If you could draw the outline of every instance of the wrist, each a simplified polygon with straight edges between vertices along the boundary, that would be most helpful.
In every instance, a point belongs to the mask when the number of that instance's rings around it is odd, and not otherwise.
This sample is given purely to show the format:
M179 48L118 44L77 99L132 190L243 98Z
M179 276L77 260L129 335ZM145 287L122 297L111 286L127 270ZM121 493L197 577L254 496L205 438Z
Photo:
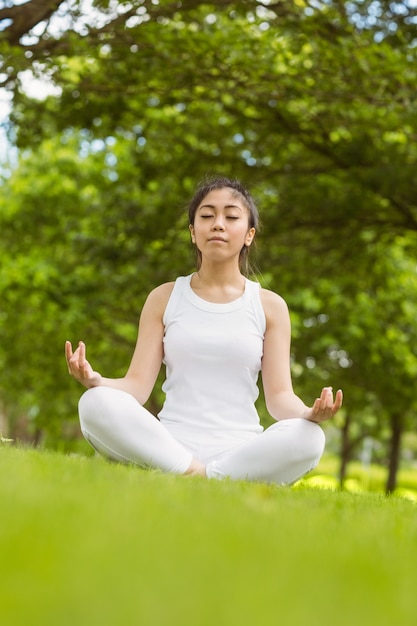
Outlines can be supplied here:
M88 389L96 387L103 385L103 379L102 375L97 373L97 375L90 379L85 382L85 385Z

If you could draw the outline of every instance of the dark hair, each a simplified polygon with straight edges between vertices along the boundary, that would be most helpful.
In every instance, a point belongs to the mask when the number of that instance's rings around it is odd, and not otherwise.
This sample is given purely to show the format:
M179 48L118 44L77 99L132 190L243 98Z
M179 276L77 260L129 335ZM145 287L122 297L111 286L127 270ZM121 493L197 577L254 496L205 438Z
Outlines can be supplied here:
M212 191L225 188L231 189L243 202L248 211L249 219L249 228L258 228L259 222L259 213L253 198L247 189L243 186L241 182L235 179L230 179L226 177L214 177L200 183L188 205L189 224L193 226L196 212L204 198ZM247 276L250 272L249 259L248 261L249 251L249 247L244 245L240 253L239 260L240 271ZM201 252L196 248L197 260L197 267L199 268L201 264Z

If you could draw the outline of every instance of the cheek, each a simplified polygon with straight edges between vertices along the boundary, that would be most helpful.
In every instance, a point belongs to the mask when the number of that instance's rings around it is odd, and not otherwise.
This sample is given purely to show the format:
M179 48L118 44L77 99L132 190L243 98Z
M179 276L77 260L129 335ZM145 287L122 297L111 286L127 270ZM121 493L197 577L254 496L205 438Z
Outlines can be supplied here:
M193 243L194 242L203 236L207 235L207 226L209 229L209 225L204 223L199 222L194 224L192 229L190 229L191 231L191 235Z

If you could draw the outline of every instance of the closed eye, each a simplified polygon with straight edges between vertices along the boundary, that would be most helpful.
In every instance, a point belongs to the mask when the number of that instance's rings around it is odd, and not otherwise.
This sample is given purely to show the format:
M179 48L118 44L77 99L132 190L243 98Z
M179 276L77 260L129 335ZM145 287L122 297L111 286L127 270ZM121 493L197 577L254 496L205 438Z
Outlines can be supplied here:
M229 215L225 215L226 219L231 220L236 220L240 219L240 216ZM210 214L200 214L200 218L205 219L209 219L214 217L214 215Z

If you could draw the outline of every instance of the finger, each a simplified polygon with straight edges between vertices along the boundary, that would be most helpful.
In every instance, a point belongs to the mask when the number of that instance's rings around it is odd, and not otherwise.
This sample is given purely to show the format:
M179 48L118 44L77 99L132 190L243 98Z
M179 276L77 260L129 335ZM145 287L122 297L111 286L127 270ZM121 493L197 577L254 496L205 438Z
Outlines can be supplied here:
M72 346L71 342L67 341L65 343L65 352L68 370L69 374L72 374L71 367L71 360L73 357L73 353Z
M89 378L91 374L92 370L91 366L86 357L86 346L84 342L80 341L79 344L79 350L80 354L79 359L79 365L80 371L84 378Z
M335 400L333 408L333 412L335 413L341 408L343 401L343 394L342 390L339 389L336 394Z
M322 413L322 398L321 396L315 400L312 407L311 411L312 415L312 420L316 422L316 418Z
M66 341L65 344L65 351L67 362L72 357L73 353L72 349L72 345L70 341Z
M68 356L68 369L70 374L77 378L78 378L81 369L80 356L82 350L81 345L82 342L79 342L78 346L74 352L72 352L72 345L68 341L69 345L66 349ZM85 359L85 345L84 347L84 361Z
M79 344L79 355L78 362L80 369L84 369L86 361L86 347L84 343L85 342L80 341Z
M331 387L326 387L322 389L319 399L318 397L313 404L312 410L313 408L314 421L318 422L324 421L328 419L332 416L333 400L333 392Z
M326 409L328 408L332 408L333 406L333 391L332 387L326 387L322 389L322 390L320 398L322 404L322 408Z

